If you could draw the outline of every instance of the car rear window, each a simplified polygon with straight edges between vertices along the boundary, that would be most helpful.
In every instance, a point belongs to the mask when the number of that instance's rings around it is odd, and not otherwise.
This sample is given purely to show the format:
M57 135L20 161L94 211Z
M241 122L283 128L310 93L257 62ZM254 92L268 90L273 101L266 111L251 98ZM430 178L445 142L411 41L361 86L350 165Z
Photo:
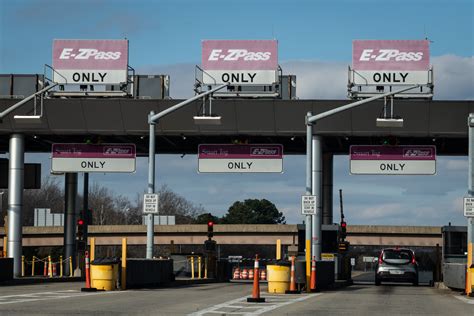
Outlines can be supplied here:
M395 263L402 264L409 263L412 259L412 252L408 250L407 250L386 249L383 253L383 260L389 263Z

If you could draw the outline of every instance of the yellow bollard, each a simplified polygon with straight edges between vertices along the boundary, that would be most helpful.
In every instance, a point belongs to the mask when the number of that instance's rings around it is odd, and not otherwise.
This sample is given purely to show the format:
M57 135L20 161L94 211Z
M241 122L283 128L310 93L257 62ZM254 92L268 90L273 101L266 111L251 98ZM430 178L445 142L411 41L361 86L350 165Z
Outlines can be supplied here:
M48 274L51 279L52 277L52 265L51 256L48 256Z
M121 277L121 289L124 290L126 289L126 269L127 249L127 238L122 238L122 258ZM91 248L92 250L92 245Z
M60 263L60 276L62 279L63 275L63 265L62 254L59 258L61 259L59 259Z
M21 270L21 274L23 278L25 275L25 265L24 267L25 263L25 258L23 254L21 259L22 261L21 265L22 263Z
M276 260L281 260L281 239L277 239L276 242Z
M199 279L203 278L201 276L201 256L199 256L198 259L198 277Z
M3 257L5 257L6 259L7 255L7 250L8 238L5 236L3 239ZM5 228L5 233L7 232Z
M32 271L31 276L34 276L35 270L35 261L36 257L34 255L32 258Z
M69 267L70 273L69 277L73 277L73 269L72 258L70 255L69 260Z
M207 267L208 259L209 258L205 257L204 264L204 278L207 279Z
M306 284L308 285L310 284L311 274L311 240L307 239L306 240L305 248L306 254ZM306 291L309 293L311 291L310 286L306 286Z
M194 256L191 256L191 279L194 279Z
M92 262L95 258L95 237L91 237L90 240L90 262Z

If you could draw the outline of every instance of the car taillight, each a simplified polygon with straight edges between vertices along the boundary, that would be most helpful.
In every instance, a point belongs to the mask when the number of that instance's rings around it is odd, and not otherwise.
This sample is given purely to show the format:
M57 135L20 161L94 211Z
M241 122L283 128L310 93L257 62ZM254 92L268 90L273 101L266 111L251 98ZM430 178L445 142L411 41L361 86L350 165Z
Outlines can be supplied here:
M414 264L412 265L416 264L416 261L414 256L413 256L411 262L411 264Z
M381 264L383 263L382 257L383 255L383 253L381 253L378 259L378 263Z

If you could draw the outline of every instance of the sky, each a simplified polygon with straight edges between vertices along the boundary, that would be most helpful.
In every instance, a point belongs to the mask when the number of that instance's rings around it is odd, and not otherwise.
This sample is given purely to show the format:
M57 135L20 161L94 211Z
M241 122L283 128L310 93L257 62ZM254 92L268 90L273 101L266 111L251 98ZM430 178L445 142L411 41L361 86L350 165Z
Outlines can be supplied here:
M84 0L0 0L0 73L32 74L44 72L44 64L51 64L53 39L129 39L129 63L140 74L169 74L171 78L171 96L176 99L193 96L194 68L201 61L201 41L205 39L278 39L279 61L284 73L297 75L297 96L301 99L346 99L347 67L351 63L352 41L356 39L429 39L435 82L435 100L474 100L474 0L366 1L284 1L276 0L204 1ZM338 190L343 189L345 218L349 224L386 225L465 225L466 221L462 213L462 199L467 190L468 157L438 157L436 176L365 176L349 174L349 159L347 155L334 157L334 222L339 220ZM252 198L271 200L284 214L288 223L302 223L300 200L305 191L305 156L285 156L283 174L197 174L197 155L157 155L156 185L164 184L196 205L201 205L216 216L223 216L234 201ZM90 180L133 199L147 189L147 158L138 158L136 174L92 174ZM49 154L27 154L26 162L42 162L44 176L50 168ZM7 157L7 153L0 153L0 157Z

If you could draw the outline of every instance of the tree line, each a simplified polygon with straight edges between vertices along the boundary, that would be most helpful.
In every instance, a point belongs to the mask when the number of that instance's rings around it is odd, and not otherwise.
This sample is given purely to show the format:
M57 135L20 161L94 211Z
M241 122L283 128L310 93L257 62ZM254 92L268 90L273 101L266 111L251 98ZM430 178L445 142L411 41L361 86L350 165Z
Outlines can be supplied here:
M167 185L163 185L158 189L159 199L159 214L174 216L176 224L204 224L210 221L223 224L285 224L285 218L273 203L265 199L248 199L242 202L238 200L232 204L225 215L221 217L214 216L201 205L196 205L180 195L174 192ZM92 225L142 225L143 194L137 193L134 199L118 194L107 188L94 182L89 189L89 207L92 211ZM22 220L23 226L34 226L34 208L50 208L52 213L63 213L65 208L64 201L64 190L61 186L58 179L51 177L43 178L41 189L33 190L24 190L23 201ZM4 194L0 194L0 212L1 216L0 223L4 224L4 218L7 213L8 190L3 190ZM78 194L77 201L78 209L82 208L82 196Z

